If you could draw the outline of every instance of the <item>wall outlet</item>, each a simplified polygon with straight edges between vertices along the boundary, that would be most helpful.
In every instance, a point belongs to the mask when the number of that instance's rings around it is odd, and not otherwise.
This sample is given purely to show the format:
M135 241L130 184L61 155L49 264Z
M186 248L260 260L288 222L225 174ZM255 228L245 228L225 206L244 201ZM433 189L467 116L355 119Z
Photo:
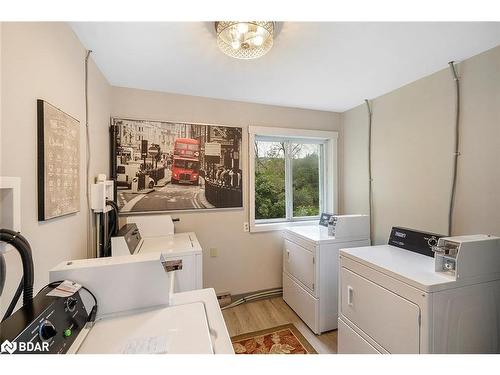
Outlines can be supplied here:
M210 257L217 257L218 255L218 249L216 248L211 248L209 249Z
M248 222L244 222L243 224L243 228L244 232L249 232L249 224Z

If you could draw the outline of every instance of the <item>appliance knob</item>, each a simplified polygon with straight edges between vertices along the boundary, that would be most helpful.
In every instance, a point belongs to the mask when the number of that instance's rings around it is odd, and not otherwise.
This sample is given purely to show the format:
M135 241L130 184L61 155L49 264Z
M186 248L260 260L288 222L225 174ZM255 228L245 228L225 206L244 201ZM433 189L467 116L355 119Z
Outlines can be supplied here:
M77 304L77 300L75 298L71 297L70 297L66 299L65 304L68 311L73 312L75 309Z
M40 326L39 331L39 335L42 341L47 341L53 338L57 333L57 331L55 327L51 321L45 320Z
M428 239L428 245L431 247L436 246L438 242L436 237L432 236L432 237Z

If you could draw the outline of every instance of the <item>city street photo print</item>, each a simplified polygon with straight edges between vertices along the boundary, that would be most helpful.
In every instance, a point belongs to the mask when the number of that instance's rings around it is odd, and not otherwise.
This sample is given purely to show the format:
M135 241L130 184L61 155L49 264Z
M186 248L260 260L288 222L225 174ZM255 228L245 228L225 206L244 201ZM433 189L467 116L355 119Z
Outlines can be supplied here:
M112 118L112 166L114 173L113 177L117 188L117 203L121 212L127 213L230 208L242 208L242 177L241 162L242 128L203 124Z

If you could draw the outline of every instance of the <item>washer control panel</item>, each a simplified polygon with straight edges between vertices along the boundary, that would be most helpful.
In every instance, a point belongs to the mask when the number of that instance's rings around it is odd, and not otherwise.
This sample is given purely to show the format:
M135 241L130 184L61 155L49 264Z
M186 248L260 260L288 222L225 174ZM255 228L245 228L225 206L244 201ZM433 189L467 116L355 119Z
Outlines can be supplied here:
M65 354L88 320L88 314L80 295L80 290L69 297L53 297L45 295L54 288L47 287L40 291L30 304L22 307L0 325L0 343L10 341L8 353L42 354L46 353L59 354Z

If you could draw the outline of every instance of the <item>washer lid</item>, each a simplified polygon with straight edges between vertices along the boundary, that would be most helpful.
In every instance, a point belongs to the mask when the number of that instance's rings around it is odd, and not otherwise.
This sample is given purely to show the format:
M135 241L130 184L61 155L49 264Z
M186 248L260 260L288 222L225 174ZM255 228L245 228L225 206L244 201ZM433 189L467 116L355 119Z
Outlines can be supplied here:
M166 254L179 254L186 255L192 253L197 253L201 252L201 248L196 236L193 232L187 232L185 233L181 233L158 237L150 237L144 238L139 252L143 253L160 252Z
M150 354L213 354L213 348L205 309L202 302L194 302L179 306L163 307L140 311L133 311L123 314L118 314L105 317L97 321L80 347L77 353L96 354L116 354L127 353Z

